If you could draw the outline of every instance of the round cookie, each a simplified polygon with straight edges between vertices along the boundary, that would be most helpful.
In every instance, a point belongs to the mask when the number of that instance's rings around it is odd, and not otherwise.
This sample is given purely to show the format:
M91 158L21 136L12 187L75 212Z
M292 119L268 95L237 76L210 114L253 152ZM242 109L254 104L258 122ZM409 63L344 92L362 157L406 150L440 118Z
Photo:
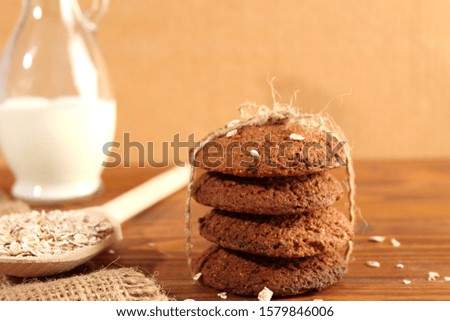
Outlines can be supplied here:
M264 177L269 176L296 176L347 165L343 146L346 142L339 142L332 133L317 129L307 129L299 124L291 122L287 119L281 120L273 120L263 125L245 126L231 132L215 138L203 146L196 155L193 165L209 170L240 176Z
M300 176L255 178L251 177L240 177L213 172L206 172L194 182L192 192L193 198L199 203L219 209L228 211L255 214L269 214L273 215L300 214L304 212L327 207L331 205L343 195L342 185L331 175L325 172Z
M223 247L229 249L273 257L289 258L311 256L326 252L333 251L346 245L353 237L352 227L347 217L342 213L331 207L329 208L306 213L302 215L272 216L254 215L213 210L199 220L200 224L200 233L202 237Z
M332 252L311 257L295 259L288 259L272 258L223 249L217 246L212 246L204 252L197 262L196 272L202 272L201 281L205 284L218 290L245 296L256 296L265 286L274 292L274 296L285 296L296 295L316 290L321 290L338 282L343 276L346 270L346 261L336 253Z

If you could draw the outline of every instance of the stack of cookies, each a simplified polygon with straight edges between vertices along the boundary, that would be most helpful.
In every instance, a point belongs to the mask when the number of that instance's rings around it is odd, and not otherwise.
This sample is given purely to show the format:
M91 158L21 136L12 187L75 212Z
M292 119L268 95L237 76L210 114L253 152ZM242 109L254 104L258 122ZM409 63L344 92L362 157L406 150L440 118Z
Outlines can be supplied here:
M295 295L328 287L340 280L348 267L342 253L353 236L352 225L346 215L331 207L343 194L342 186L327 170L345 165L345 152L335 146L339 143L336 137L319 128L306 127L288 118L268 118L264 123L244 125L236 123L222 130L199 149L195 155L196 166L207 170L193 183L192 196L198 203L214 208L200 220L200 235L215 244L205 251L198 260L195 268L203 283L218 290L245 296L256 296L266 287L277 296Z

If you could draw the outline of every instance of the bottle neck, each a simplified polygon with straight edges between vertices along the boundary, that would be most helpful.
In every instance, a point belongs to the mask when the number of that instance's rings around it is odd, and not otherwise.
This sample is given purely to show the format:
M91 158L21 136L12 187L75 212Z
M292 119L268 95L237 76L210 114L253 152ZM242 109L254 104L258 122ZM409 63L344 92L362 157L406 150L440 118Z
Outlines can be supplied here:
M23 7L27 15L30 16L30 15L36 20L40 20L51 16L56 17L60 16L67 19L73 16L73 11L74 7L73 5L74 0L23 0Z

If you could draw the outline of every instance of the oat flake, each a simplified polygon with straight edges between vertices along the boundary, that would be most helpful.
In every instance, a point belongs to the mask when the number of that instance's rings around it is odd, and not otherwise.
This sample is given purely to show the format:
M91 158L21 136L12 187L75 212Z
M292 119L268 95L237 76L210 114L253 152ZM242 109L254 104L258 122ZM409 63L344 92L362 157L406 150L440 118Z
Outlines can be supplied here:
M403 269L404 268L404 264L398 263L398 265L397 263L395 267L398 269Z
M408 279L404 279L402 282L403 284L408 285L412 283L412 281Z
M79 233L78 233L74 235L74 241L77 243L81 244L85 244L89 242L89 240L87 236L83 234Z
M226 137L230 137L234 136L237 132L237 129L234 129L226 133Z
M366 261L366 265L370 267L376 268L380 268L381 266L381 264L377 261Z
M193 280L198 281L202 275L202 273L200 272L198 273L193 276Z
M444 276L444 281L449 282L450 280L450 276Z
M225 292L221 292L216 295L222 299L227 299L227 293Z
M260 155L258 151L256 150L250 150L250 152L251 156L255 157L259 157Z
M440 276L437 272L428 272L428 281L436 281Z
M395 247L399 247L401 244L399 241L393 238L390 240L392 246Z
M291 133L289 137L292 141L293 140L301 141L305 139L305 137L299 134L293 133L292 134Z
M261 301L270 301L273 295L273 291L266 287L264 287L263 290L260 291L258 295L258 300Z
M239 124L240 122L240 120L234 120L230 121L227 125L227 128L233 127Z
M369 236L369 241L373 242L380 243L384 242L385 238L384 236L371 236L370 238Z

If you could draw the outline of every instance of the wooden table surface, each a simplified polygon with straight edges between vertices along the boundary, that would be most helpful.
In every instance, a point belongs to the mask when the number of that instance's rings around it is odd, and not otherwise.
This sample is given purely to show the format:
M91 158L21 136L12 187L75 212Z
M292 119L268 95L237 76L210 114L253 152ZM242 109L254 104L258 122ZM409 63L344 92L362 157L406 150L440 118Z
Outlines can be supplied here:
M431 161L357 161L355 165L357 176L357 200L362 216L357 221L355 245L348 273L342 281L330 288L320 292L287 298L283 300L450 300L450 281L444 281L444 276L450 276L450 160L435 160ZM93 260L90 265L117 267L137 267L150 274L157 273L157 278L169 295L178 300L190 299L201 300L218 300L217 291L192 281L186 263L184 233L184 206L186 191L182 190L123 224L124 240L114 246L114 254L104 253ZM87 202L65 205L64 208L101 204L153 176L162 170L143 168L117 168L105 170L104 176L105 188L102 194ZM196 220L208 210L204 206L194 205L193 231L194 255L198 254L210 244L198 236ZM8 170L0 169L0 187L8 191L14 179ZM373 235L386 236L386 241L382 243L369 242L368 237ZM430 270L441 275L436 282L427 281ZM365 265L368 260L380 261L381 268L372 268ZM253 300L228 294L228 300ZM402 245L394 248L390 243L391 238L397 239ZM343 178L343 170L333 170L336 177ZM396 263L404 264L404 269L395 268ZM408 285L403 284L405 278L413 282ZM342 207L346 205L343 199L338 206Z

